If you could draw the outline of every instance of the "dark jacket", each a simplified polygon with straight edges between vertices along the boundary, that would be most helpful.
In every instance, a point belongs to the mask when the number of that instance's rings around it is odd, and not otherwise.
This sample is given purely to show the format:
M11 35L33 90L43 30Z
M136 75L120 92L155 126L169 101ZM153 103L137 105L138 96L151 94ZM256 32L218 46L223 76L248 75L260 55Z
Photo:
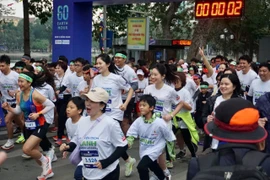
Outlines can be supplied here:
M205 105L206 107L207 105L207 104L202 102L206 102L207 100L211 95L210 91L205 94L203 94L200 92L197 97L196 104L196 111L194 115L194 118L197 125L200 129L203 129L203 125L205 124L202 119L202 113Z
M248 144L236 144L228 143L224 145L219 147L218 151L225 148L229 148L238 153L240 157L244 157L246 153L252 150L256 150L257 149L256 145ZM187 174L187 180L192 180L195 176L200 170L197 158L192 158L189 163ZM235 156L233 153L228 153L226 154L221 156L219 160L219 165L222 166L227 166L236 165ZM269 177L270 175L270 157L267 157L260 165L265 172L266 172ZM209 155L204 155L207 156Z
M270 127L269 123L270 119L270 92L267 93L263 95L257 100L256 105L255 105L257 109L258 109L260 113L260 117L263 118L265 117L269 120L266 122L265 129L267 130L268 134L268 136L266 140L266 152L269 153L270 153L270 137L269 135L270 131Z
M220 94L219 93L214 96L209 97L207 100L207 105L205 106L204 107L202 114L202 119L205 125L207 123L207 119L208 115L211 115L214 110L214 106L217 98L218 97L222 95ZM203 151L204 151L208 148L211 147L212 138L210 136L206 135L204 141L203 147ZM234 94L230 97L233 98L238 98L241 96L239 96L235 94Z

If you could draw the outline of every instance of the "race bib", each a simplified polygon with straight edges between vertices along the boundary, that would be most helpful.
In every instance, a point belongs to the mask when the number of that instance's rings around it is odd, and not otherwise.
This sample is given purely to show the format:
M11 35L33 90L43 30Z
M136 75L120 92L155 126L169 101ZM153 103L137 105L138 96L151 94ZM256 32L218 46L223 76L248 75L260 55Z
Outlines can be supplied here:
M161 112L162 113L163 112L164 102L165 101L157 100L156 102L155 111Z
M99 161L99 155L97 150L90 150L88 151L82 151L80 152L83 163L86 168L96 168L98 167L94 165Z
M25 125L26 129L31 130L35 130L37 126L36 127L36 122L32 120L28 119L25 121Z

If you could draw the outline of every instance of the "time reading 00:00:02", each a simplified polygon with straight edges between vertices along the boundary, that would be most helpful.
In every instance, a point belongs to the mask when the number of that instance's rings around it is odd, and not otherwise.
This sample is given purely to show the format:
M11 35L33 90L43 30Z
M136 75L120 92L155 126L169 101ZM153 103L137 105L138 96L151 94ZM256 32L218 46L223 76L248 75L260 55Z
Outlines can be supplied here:
M202 0L197 0L195 6L195 15L196 19L209 18L226 18L237 17L241 17L243 13L244 1L244 0L226 0L221 1L217 0L218 1Z

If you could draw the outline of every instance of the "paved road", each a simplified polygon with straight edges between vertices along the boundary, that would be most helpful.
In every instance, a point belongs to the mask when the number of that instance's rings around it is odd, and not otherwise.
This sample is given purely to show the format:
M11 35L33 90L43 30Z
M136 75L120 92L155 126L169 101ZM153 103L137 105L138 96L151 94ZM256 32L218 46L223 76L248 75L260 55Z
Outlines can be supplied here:
M36 164L34 160L26 160L21 157L22 151L22 145L16 145L15 148L7 152L9 157L5 163L0 167L0 179L9 180L35 180L37 176L42 172L41 168ZM56 152L58 157L58 161L53 164L53 169L55 176L51 179L56 180L69 180L73 179L73 175L75 167L69 163L68 159L62 159L60 153L57 148ZM188 158L184 160L179 160L174 163L175 167L171 171L173 180L185 180L187 167L188 163ZM120 180L139 180L139 176L135 167L134 172L131 177L127 178L124 175L124 161L120 160L121 173ZM139 161L138 142L136 142L133 147L128 153L133 157L134 157ZM0 140L1 145L5 143L5 140ZM54 134L49 134L50 138ZM49 140L53 141L52 139Z

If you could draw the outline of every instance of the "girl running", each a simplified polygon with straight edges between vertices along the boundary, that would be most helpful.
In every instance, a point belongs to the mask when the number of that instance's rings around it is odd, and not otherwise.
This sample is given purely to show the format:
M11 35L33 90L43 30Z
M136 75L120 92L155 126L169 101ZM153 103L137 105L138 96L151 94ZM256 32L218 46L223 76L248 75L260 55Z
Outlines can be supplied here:
M16 106L17 107L13 108L6 102L2 104L3 108L15 114L19 114L24 111L25 130L24 128L25 139L27 139L23 147L23 152L28 155L35 159L37 163L41 166L43 170L40 176L37 177L38 180L48 179L54 175L51 164L51 159L43 155L39 150L39 146L41 142L48 141L46 134L50 125L46 120L44 115L48 113L53 113L54 104L43 96L36 90L34 88L40 87L44 82L35 81L35 75L30 72L24 72L19 75L18 84L20 88L21 92L16 94Z

